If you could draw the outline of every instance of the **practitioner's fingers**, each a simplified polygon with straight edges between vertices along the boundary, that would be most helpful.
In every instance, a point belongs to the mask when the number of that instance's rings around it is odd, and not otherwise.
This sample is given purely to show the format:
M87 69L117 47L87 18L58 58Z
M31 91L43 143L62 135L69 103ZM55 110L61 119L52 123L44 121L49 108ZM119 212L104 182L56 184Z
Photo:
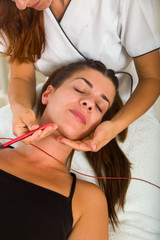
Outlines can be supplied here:
M30 131L37 129L39 126L40 128L38 120L36 118L35 114L32 110L32 109L21 107L20 111L16 112L13 113L13 133L18 137L23 135L29 132Z
M47 127L43 130L38 129L38 130L33 133L33 134L22 141L23 143L28 144L38 141L41 139L46 137L53 133L58 127L59 126L55 123L53 123L53 125Z
M59 136L57 139L57 141L58 141L78 151L90 151L92 150L90 146L89 144L88 146L86 139L85 141L77 140L76 141L62 137L63 136Z

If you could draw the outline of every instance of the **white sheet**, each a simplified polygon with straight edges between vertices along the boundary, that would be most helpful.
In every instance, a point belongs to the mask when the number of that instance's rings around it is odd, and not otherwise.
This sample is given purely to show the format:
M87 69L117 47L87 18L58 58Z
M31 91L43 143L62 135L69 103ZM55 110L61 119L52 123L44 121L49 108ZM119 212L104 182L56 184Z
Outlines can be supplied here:
M160 240L160 189L146 183L134 180L131 181L127 194L124 214L121 210L118 215L120 220L120 226L116 233L114 233L110 225L110 240ZM157 119L148 113L147 113L130 125L127 140L122 144L120 146L132 163L132 177L140 178L151 182L160 186L160 125ZM12 133L12 113L8 105L0 109L0 137L14 137ZM84 153L76 152L72 165L72 168L85 173L93 175L94 174L83 155ZM96 183L95 179L78 176L83 179ZM41 84L38 88L38 95L41 88ZM13 145L17 146L18 144Z

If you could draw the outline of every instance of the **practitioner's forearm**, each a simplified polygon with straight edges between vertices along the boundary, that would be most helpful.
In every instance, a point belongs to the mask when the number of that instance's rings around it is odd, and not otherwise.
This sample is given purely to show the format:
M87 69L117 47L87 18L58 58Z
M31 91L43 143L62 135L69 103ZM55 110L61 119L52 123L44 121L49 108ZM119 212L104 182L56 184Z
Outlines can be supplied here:
M13 113L15 111L19 111L19 109L21 106L27 108L32 108L35 102L36 94L35 86L36 88L35 72L34 65L31 63L25 63L19 64L19 63L15 61L15 62L11 64L11 79L9 85L8 91L9 99Z
M135 66L138 74L139 80L139 82L134 92L129 100L121 110L120 112L116 114L114 118L111 120L113 121L116 128L116 132L118 133L120 132L127 127L134 121L138 118L143 114L151 107L158 97L160 93L160 57L159 50L156 50L152 52L136 58L134 60Z
M17 78L13 78L15 79L11 79L10 84L9 82L8 94L11 107L12 111L19 111L21 107L30 108L31 108L34 106L36 95L35 87L35 82L33 81L27 81L23 79Z
M123 130L127 127L133 122L147 111L153 104L156 100L160 93L160 80L158 79L146 79L145 82L141 80L131 97L121 110L113 117L112 122L115 124L117 133L121 132Z

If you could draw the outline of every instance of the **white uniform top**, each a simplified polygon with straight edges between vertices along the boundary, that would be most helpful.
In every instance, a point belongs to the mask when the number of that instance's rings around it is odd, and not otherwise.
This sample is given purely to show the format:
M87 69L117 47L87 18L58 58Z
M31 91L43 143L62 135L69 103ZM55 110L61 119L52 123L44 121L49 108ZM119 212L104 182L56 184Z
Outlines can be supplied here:
M124 69L130 62L132 57L136 57L157 49L160 45L160 37L156 28L153 11L152 0L75 0L71 0L60 22L58 22L50 8L46 9L44 12L45 27L46 35L46 48L40 59L35 64L36 69L43 73L44 75L49 76L54 69L73 61L86 58L90 58L102 61L108 68L112 68L116 71Z
M48 77L53 70L65 64L79 59L90 58L100 60L109 68L119 71L124 69L130 62L132 57L139 56L159 48L160 44L160 37L156 29L153 12L152 0L71 0L60 23L58 23L53 13L49 8L44 11L44 15L46 36L46 47L41 59L35 63L35 68ZM114 235L110 233L110 240L151 240L160 240L160 234L159 226L160 220L159 190L153 187L144 185L143 183L131 181L127 194L127 200L125 206L125 213L120 212L118 216L120 221L120 227L118 233ZM140 177L159 185L159 144L160 130L155 118L150 117L149 120L145 114L131 125L127 140L121 146L124 151L127 155L132 163L132 177ZM0 133L1 137L12 137L11 121L12 117L10 108L8 106L1 109L0 114ZM74 157L72 164L72 168L84 173L94 174L87 160L77 152L78 155ZM0 51L4 51L1 44ZM91 179L87 178L88 182Z
M46 76L48 76L56 69L71 62L82 59L89 58L102 61L107 67L117 71L122 71L131 61L132 57L136 57L142 55L159 48L160 44L160 35L156 28L152 0L75 0L71 0L60 22L59 23L50 8L44 10L44 17L46 37L46 47L40 59L35 64L35 68ZM126 102L130 96L131 84L130 86L131 80L127 75L118 75L120 83L119 91L123 101ZM133 84L133 88L135 88L137 83L137 77L136 77ZM4 52L4 46L0 45L0 52Z

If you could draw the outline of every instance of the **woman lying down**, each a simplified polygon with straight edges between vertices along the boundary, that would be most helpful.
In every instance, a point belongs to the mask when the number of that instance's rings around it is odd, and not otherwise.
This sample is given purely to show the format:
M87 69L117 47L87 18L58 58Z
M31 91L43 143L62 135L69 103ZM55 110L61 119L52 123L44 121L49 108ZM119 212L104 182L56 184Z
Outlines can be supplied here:
M51 239L59 240L63 239L76 240L80 239L87 240L108 240L108 218L114 227L118 226L118 220L116 212L117 206L123 208L125 201L126 192L129 184L129 180L106 180L100 179L99 184L100 188L91 183L77 179L75 174L70 172L66 167L48 155L36 148L39 147L63 163L71 160L73 149L60 141L61 136L76 140L89 136L93 131L102 121L106 121L110 119L118 112L122 105L118 92L118 80L113 71L108 69L99 61L88 60L86 61L76 62L62 68L53 73L43 87L41 98L41 102L39 103L38 112L41 116L40 121L40 125L44 125L50 122L56 123L55 131L51 134L35 143L36 146L30 145L22 145L14 149L8 148L0 150L0 239L32 240ZM118 146L114 138L110 143L97 152L86 152L87 159L93 168L97 176L123 177L130 178L130 163ZM126 130L119 134L119 140L124 141L126 134Z

